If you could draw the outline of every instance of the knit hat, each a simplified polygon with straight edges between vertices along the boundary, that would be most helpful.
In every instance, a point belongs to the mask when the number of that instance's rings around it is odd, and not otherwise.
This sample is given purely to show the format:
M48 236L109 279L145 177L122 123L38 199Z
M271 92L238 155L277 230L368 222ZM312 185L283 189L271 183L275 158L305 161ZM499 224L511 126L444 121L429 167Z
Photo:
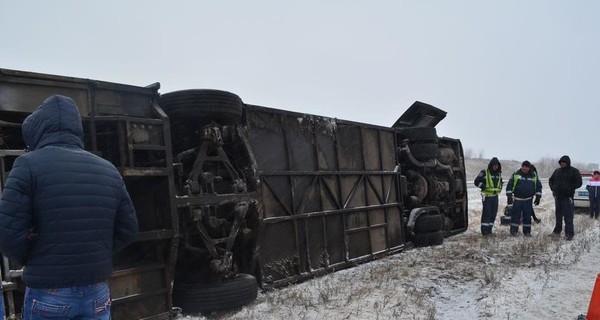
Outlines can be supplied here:
M530 162L526 160L526 161L523 162L521 166L524 167L529 167L529 168L531 167L531 163Z

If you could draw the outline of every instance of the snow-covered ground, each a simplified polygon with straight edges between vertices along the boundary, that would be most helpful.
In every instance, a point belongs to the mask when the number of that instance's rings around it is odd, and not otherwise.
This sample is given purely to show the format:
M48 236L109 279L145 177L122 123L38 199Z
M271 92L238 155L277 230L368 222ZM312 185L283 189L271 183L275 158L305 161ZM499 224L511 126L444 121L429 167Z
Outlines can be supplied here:
M418 319L574 319L587 312L597 275L600 271L600 223L583 214L575 215L576 236L572 242L550 236L554 223L554 203L546 184L540 207L536 207L536 213L543 221L533 226L533 238L509 237L508 227L499 224L506 197L501 197L500 212L494 230L496 237L484 238L479 234L481 199L476 189L470 190L469 197L470 227L465 233L446 239L441 246L414 249L301 283L272 291L259 293L257 300L239 310L204 316L182 316L177 319Z

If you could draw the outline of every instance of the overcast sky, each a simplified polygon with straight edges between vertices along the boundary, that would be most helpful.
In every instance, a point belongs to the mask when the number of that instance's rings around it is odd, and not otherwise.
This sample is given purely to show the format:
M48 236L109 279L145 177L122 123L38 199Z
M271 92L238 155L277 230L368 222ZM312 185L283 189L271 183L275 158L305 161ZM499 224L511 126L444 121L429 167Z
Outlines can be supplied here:
M600 162L600 1L518 0L486 1L433 0L429 1L357 1L351 0L329 1L132 1L0 0L0 68L64 75L144 86L156 82L162 83L161 93L192 88L213 88L235 92L247 103L389 126L417 99L449 112L437 128L439 135L462 139L464 147L488 157L534 161L542 157L558 157L568 153L574 162Z

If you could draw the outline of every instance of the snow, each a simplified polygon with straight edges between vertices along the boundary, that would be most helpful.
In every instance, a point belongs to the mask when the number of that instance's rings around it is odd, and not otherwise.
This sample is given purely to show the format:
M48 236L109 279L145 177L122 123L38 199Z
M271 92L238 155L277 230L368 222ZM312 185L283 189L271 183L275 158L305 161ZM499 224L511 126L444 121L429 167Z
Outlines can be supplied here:
M575 215L575 237L573 241L551 236L554 225L554 201L548 194L549 188L544 184L546 193L535 213L543 222L533 225L531 238L510 237L507 226L501 226L497 217L494 237L482 237L479 231L481 200L476 189L469 189L469 229L464 233L445 239L443 245L425 248L417 248L297 284L261 293L255 301L238 310L202 316L180 316L177 320L218 319L483 319L577 319L578 315L586 313L597 276L600 271L600 223L584 214ZM505 205L505 197L501 196L499 217Z

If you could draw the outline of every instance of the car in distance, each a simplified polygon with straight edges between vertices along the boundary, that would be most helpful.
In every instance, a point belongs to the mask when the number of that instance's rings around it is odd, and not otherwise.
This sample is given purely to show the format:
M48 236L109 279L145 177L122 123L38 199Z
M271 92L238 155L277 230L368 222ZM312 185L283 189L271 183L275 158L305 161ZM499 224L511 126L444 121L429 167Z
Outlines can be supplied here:
M592 175L592 172L581 172L582 180L582 186L575 190L574 199L574 206L577 211L577 209L581 210L589 208L590 205L588 193L586 186Z

